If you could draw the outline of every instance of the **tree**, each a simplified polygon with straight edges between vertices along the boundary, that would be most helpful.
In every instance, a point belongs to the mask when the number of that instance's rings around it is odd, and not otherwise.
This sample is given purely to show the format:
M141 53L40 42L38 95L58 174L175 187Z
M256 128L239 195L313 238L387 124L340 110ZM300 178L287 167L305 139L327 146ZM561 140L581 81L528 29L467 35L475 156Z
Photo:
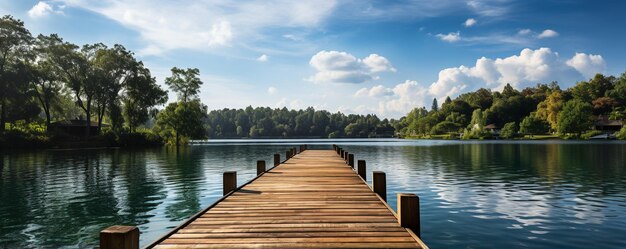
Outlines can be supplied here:
M10 72L15 69L16 64L24 63L24 60L28 58L29 49L33 39L30 32L24 27L24 23L22 21L15 19L9 15L5 15L0 20L0 132L4 131L7 117L8 106L10 97L15 96L10 94L12 89L11 84L16 82L10 82Z
M123 109L123 115L127 122L130 131L135 132L136 127L148 120L149 116L149 109L154 106L163 104L167 102L167 92L160 87L156 82L156 78L152 77L150 71L141 64L139 64L133 71L126 82L125 93L122 99L124 104Z
M517 133L516 131L517 131L516 123L514 122L509 122L504 125L500 132L500 137L507 139L509 138L513 138Z
M31 66L32 75L31 82L36 97L45 113L46 119L46 127L49 128L51 121L51 110L53 101L57 99L62 87L60 72L57 71L52 58L57 47L62 45L63 41L55 33L49 36L39 35L35 43L35 50L37 58L37 63Z
M558 119L558 131L562 134L573 133L577 135L589 129L592 124L592 106L578 99L574 99L565 103L562 110L559 114Z
M438 111L439 109L438 102L437 104L437 99L435 98L433 98L432 106L431 107L431 111Z
M178 94L179 101L187 102L198 95L200 87L203 83L198 76L199 76L199 69L196 68L180 69L176 67L171 68L172 76L165 78L165 84L169 86L171 90Z
M560 112L563 107L564 99L563 92L559 90L554 90L546 99L546 100L538 104L537 109L537 116L546 121L550 124L551 129L555 131L558 129L558 117Z
M166 136L169 134L173 134L174 138L174 142L176 146L180 146L180 140L182 137L187 138L203 138L205 134L202 122L203 119L206 115L206 107L201 104L199 100L195 100L188 102L179 102L171 103L162 111L157 114L157 125L162 134Z
M527 135L546 134L549 130L549 124L540 118L538 118L535 114L531 114L523 119L520 124L520 128L519 132L522 134Z

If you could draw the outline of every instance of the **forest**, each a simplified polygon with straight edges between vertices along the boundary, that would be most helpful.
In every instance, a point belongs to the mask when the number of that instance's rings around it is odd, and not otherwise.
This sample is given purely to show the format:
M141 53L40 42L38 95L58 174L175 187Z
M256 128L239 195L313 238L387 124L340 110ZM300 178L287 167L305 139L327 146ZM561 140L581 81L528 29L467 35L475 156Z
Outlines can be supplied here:
M579 82L569 89L561 89L557 81L518 90L507 84L501 92L484 89L462 94L454 99L448 98L440 105L435 98L430 109L423 107L416 108L400 119L380 119L375 115L365 115L334 113L309 107L303 110L262 107L257 108L209 110L198 97L202 82L198 68L174 68L164 82L168 89L177 95L176 101L168 100L168 90L161 87L146 66L130 51L118 43L110 47L101 43L78 45L65 41L56 34L33 36L21 21L9 16L0 18L0 148L37 147L134 146L180 144L192 139L229 138L302 138L387 137L487 139L494 138L494 126L498 129L497 138L514 138L546 135L569 138L587 138L602 132L591 129L599 117L620 122L626 115L626 73L618 77L599 74L587 81ZM618 138L625 138L626 133L623 129L616 134Z
M424 107L414 109L401 119L396 127L402 136L411 137L429 137L435 135L460 136L465 139L478 139L491 138L493 133L484 128L490 124L500 129L499 138L506 138L551 134L555 137L570 138L587 138L604 132L592 128L597 118L604 118L608 121L613 120L620 124L626 115L624 107L626 102L626 72L619 77L596 74L594 78L576 83L573 87L562 90L557 82L552 82L548 84L538 84L534 87L529 87L520 91L515 89L508 83L501 92L482 88L476 91L462 94L453 100L448 97L440 107L435 98L429 111ZM626 131L624 127L616 134L618 138L625 139Z

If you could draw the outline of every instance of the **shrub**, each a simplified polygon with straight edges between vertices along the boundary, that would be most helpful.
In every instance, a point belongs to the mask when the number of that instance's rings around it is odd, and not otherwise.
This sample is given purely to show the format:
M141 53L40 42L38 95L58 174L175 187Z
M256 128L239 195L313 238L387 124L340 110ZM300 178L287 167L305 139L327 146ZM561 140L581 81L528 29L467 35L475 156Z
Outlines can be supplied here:
M516 131L517 131L516 123L514 122L508 122L510 123L506 123L500 132L500 137L507 139L513 138L517 135Z

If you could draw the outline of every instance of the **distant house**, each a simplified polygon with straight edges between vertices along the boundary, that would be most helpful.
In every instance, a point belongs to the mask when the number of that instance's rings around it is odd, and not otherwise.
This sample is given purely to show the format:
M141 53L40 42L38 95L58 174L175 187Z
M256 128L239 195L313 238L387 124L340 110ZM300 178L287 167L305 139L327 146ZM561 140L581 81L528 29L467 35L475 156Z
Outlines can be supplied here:
M489 124L484 127L485 130L495 135L498 135L500 132L499 126L498 128L495 124Z
M609 120L608 116L604 115L603 115L598 116L598 117L594 123L594 128L595 130L604 131L610 131L614 132L615 131L619 131L623 126L623 121L621 120Z
M70 120L53 122L50 126L51 130L58 132L62 132L70 135L77 136L85 136L85 127L88 121L80 119ZM90 136L99 135L101 130L98 128L98 123L92 121L90 125Z

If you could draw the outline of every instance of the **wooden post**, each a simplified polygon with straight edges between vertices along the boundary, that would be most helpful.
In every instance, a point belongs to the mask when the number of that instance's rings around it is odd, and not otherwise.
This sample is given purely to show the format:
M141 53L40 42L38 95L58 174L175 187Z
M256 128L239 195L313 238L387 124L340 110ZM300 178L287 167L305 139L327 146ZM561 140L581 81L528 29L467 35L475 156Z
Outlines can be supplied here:
M261 160L257 161L257 175L259 175L265 172L266 170L266 164L264 160Z
M345 151L344 152L344 160L346 164L348 164L349 156L349 152Z
M349 154L348 157L348 165L350 165L353 169L354 167L354 154Z
M398 221L401 227L408 228L412 230L417 236L421 238L420 223L420 219L419 198L417 195L408 193L397 193L397 207Z
M227 171L223 173L223 195L226 195L237 188L237 184L236 171Z
M280 154L274 154L274 166L278 166L280 163Z
M105 229L100 232L100 249L139 249L139 229L134 226L112 226Z
M373 174L373 191L380 196L383 200L387 201L386 186L386 175L384 172L380 171L374 171Z
M291 150L287 150L285 154L286 154L286 160L290 159L291 157L290 152L291 154Z
M365 181L367 180L366 175L366 161L364 160L358 160L358 165L357 169L358 175L360 175Z
M340 154L341 158L344 158L344 151L342 147L340 150Z

